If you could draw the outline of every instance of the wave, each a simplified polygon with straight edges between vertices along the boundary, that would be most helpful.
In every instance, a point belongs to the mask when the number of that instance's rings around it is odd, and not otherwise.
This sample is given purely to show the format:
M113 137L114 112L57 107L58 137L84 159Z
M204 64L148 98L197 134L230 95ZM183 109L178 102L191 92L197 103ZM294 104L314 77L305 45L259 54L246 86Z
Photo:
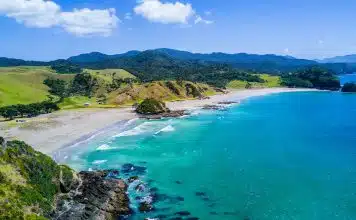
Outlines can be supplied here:
M158 134L162 132L171 132L175 131L175 128L171 125L169 125L163 128L154 134Z
M96 160L91 163L97 165L99 164L102 164L108 161L106 160Z
M152 123L150 122L145 122L137 126L132 129L124 131L118 134L113 136L114 137L119 137L134 136L142 134L148 132L152 127Z
M105 144L102 145L97 148L96 149L96 150L101 151L109 150L112 149L109 145Z

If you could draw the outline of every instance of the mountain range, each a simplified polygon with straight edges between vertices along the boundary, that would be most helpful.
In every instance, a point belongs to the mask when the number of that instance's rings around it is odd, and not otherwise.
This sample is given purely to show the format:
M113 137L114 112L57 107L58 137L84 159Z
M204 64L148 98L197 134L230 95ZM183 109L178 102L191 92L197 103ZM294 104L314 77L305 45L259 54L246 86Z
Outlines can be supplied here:
M208 54L200 53L195 53L184 51L165 48L142 51L135 50L120 54L109 55L98 52L93 52L70 57L66 60L57 60L49 62L33 61L27 61L18 59L4 58L0 58L0 67L9 66L16 66L25 65L38 66L51 65L58 62L66 62L78 65L84 68L102 69L103 68L119 68L132 67L135 65L145 63L145 65L160 67L161 66L172 66L184 63L190 65L194 63L204 64L213 63L223 63L238 69L247 71L271 73L272 74L279 74L293 71L310 66L317 65L327 68L337 73L345 73L356 72L356 55L341 56L319 60L313 60L301 59L290 56L283 56L271 54L262 55L242 53L230 54L217 52Z

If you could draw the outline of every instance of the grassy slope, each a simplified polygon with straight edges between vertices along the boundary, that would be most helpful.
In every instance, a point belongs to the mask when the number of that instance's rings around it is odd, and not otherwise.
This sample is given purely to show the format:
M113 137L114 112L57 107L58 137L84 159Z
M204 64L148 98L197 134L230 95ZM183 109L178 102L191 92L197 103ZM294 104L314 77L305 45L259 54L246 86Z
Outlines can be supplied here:
M69 80L73 78L73 74L57 74L52 70L48 67L33 67L28 66L24 67L6 67L0 68L0 107L2 106L16 104L26 104L43 101L47 98L47 95L49 95L47 86L43 85L43 80L49 77L53 77L62 79Z
M108 69L98 70L84 69L84 72L86 72L90 73L95 76L104 80L107 82L111 83L113 74L115 73L115 78L122 78L120 79L129 78L136 78L136 77L127 71L122 69Z
M54 205L56 196L59 192L59 182L70 184L73 179L73 171L69 168L65 166L59 166L49 157L39 152L35 151L29 146L22 142L16 141L8 142L8 146L5 150L0 145L0 219L10 219L43 220L45 216L49 217Z
M59 106L62 109L66 109L87 108L83 105L90 102L90 108L111 108L121 106L128 106L141 101L147 98L153 98L164 101L172 101L190 99L194 99L193 95L187 95L186 92L185 86L188 82L183 82L183 86L179 86L175 81L171 81L176 88L178 89L180 94L176 94L168 88L165 81L159 81L150 83L140 84L136 83L132 85L124 85L119 89L110 93L106 94L107 98L107 102L104 104L98 104L98 98L94 97L90 98L82 96L78 96L66 98L64 100ZM205 84L199 83L193 85L200 89L202 95L207 96L216 94L216 91L211 87ZM102 90L98 93L102 94Z
M268 88L277 87L281 87L281 83L280 78L279 76L273 76L266 74L262 74L259 76L267 82L263 83L250 83L252 84L252 88ZM228 88L235 89L245 89L247 83L246 81L234 80L235 81L231 81L227 86Z
M113 73L116 73L114 78L134 78L136 77L124 70L120 69L90 70L86 68L86 71L97 77L100 86L95 97L90 98L82 96L76 96L67 98L58 106L62 109L68 109L83 108L85 103L90 103L90 108L110 108L124 105L129 105L141 101L146 98L154 98L166 101L189 99L196 98L191 95L187 95L185 86L188 82L183 82L183 85L178 85L174 80L172 83L180 93L176 95L172 90L168 88L166 82L163 81L141 84L136 83L132 85L123 84L121 88L110 93L107 92L107 85L112 84ZM21 67L0 68L0 106L16 104L26 104L43 101L47 98L48 92L48 87L43 84L43 80L49 77L59 78L69 81L73 79L74 74L57 74L48 67L37 67L25 66ZM198 83L193 85L198 88L203 95L208 96L216 93L213 88L205 84ZM104 95L107 97L107 102L99 105L97 96Z
M186 92L185 85L190 82L183 82L182 86L178 85L175 81L170 81L179 92L179 94L174 93L171 89L167 88L166 81L157 81L159 82L154 82L142 84L135 84L131 87L132 86L126 86L118 90L111 93L108 98L109 103L116 105L130 105L143 100L147 98L153 98L164 101L175 101L179 100L192 99L196 98L191 95L187 95ZM190 83L200 90L201 94L205 96L216 94L216 91L211 87L206 84L200 83L194 84Z

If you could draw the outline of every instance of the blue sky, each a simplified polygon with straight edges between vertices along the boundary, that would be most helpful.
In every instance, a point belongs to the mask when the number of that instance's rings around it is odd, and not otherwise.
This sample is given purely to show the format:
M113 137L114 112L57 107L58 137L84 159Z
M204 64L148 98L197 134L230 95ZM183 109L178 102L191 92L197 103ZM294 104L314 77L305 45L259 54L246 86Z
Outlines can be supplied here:
M356 1L346 0L333 1L329 0L199 0L65 0L55 0L50 3L40 0L19 0L17 5L6 0L0 0L0 56L37 60L51 60L94 51L112 54L125 52L129 50L141 50L165 47L186 50L194 52L222 52L235 53L242 52L262 54L271 53L313 59L347 54L356 53L356 35L355 20Z

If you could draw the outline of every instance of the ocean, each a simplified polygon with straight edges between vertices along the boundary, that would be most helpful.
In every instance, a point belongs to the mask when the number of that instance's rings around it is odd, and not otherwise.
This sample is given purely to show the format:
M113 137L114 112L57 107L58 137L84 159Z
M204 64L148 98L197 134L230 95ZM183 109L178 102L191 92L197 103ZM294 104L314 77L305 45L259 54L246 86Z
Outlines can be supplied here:
M193 110L190 116L180 118L150 121L138 119L118 123L88 140L62 150L54 155L56 160L69 165L77 170L121 169L120 177L138 176L140 178L129 185L129 189L132 208L136 213L128 219L209 219L259 219L263 220L280 219L313 220L356 219L356 95L336 92L297 92L293 93L283 93L250 98L222 110ZM138 206L141 201L153 202L154 211L143 214L138 213Z

